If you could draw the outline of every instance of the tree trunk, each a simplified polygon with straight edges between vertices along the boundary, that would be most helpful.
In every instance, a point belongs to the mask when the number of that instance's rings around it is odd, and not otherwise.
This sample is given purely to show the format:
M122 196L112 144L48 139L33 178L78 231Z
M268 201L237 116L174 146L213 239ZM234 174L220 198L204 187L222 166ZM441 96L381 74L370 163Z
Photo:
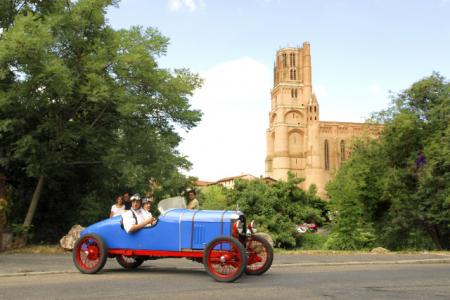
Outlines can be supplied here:
M438 229L436 226L432 226L431 228L428 228L428 231L437 249L438 250L442 250L442 245Z
M33 193L33 194L29 208L23 225L28 228L31 224L40 198L41 193L43 189L45 179L43 174L39 178L37 185Z

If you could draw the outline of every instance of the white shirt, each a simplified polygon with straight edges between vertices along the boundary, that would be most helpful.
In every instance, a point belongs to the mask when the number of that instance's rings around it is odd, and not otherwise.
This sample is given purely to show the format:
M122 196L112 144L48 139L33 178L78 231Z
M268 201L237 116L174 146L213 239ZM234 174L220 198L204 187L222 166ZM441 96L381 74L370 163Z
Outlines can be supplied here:
M131 209L122 214L123 226L127 233L128 233L132 226L140 223L152 217L151 213L142 208L136 210ZM134 212L136 219L134 218L133 213ZM149 225L146 226L150 226L150 223Z
M122 205L122 207L117 207L115 203L113 206L112 204L111 211L113 215L112 215L113 217L125 213L126 209L125 211L125 205Z

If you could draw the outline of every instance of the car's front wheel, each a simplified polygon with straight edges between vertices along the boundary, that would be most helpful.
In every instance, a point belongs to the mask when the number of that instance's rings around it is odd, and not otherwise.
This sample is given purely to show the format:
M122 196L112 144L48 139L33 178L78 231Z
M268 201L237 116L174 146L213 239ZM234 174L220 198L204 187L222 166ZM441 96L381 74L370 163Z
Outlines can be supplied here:
M74 247L72 255L73 261L78 270L83 273L88 274L93 274L99 272L104 266L106 262L107 258L107 249L101 237L97 235L93 234L88 234L78 239Z
M127 269L131 269L139 267L144 261L141 257L131 256L120 255L116 257L117 262L123 267Z
M255 234L246 241L246 247L248 254L247 266L245 271L247 275L260 275L264 273L271 267L273 260L273 249L269 242L264 238Z
M204 255L203 259L204 265L209 275L213 277L216 281L225 282L232 282L239 278L243 273L247 264L247 256L246 251L241 242L234 238L230 237L220 237L211 241L204 250Z

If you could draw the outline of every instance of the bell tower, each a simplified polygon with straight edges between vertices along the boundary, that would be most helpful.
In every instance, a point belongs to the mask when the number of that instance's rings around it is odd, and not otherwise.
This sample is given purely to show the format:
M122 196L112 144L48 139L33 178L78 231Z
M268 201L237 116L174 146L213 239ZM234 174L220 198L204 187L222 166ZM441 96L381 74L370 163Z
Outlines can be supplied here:
M267 154L265 164L265 175L272 178L285 180L289 170L299 177L307 177L307 169L315 166L318 162L318 154L314 146L314 135L318 138L319 122L319 106L316 98L312 91L310 44L306 41L301 48L282 48L277 51L274 66L274 84L271 94L271 110L269 114L269 127L266 133L267 143Z
M271 92L271 109L269 113L269 126L266 132L267 146L267 155L265 161L265 176L280 180L287 180L289 170L298 177L306 179L299 186L304 189L308 189L312 183L316 185L318 195L324 198L328 197L325 188L327 183L351 154L353 139L361 136L374 138L378 138L383 129L383 125L375 124L348 122L321 121L318 101L312 90L312 72L310 48L310 44L306 42L300 47L292 47L282 48L277 51L273 71L274 83Z

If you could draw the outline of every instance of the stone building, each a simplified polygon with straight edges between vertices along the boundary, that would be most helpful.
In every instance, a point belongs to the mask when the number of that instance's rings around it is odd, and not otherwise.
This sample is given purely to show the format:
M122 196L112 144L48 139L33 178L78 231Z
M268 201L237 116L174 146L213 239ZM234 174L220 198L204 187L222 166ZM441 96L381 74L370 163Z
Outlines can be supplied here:
M280 180L286 180L288 170L305 180L301 187L306 188L313 184L317 186L319 195L326 196L324 188L327 182L331 179L334 172L350 156L352 138L366 134L377 137L382 130L382 126L363 123L320 121L320 112L318 100L313 92L310 47L309 43L305 42L302 48L282 48L277 53L274 68L274 86L271 92L271 110L269 114L269 128L267 132L267 154L265 162L265 176Z

